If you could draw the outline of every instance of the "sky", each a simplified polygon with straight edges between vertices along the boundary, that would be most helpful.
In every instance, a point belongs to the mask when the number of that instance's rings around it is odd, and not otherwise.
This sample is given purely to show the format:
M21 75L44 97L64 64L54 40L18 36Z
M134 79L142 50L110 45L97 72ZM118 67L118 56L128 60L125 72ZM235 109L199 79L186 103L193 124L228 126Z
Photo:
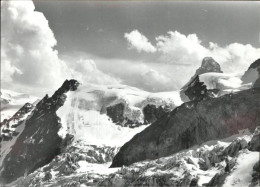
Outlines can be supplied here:
M125 84L153 92L176 90L180 89L190 78L201 64L202 59L207 56L211 56L220 64L223 71L229 73L245 71L253 61L260 57L260 21L260 2L182 2L178 1L146 2L130 1L126 2L62 1L15 1L1 2L1 87L41 95L51 90L56 90L65 79L74 78L80 81L98 84Z

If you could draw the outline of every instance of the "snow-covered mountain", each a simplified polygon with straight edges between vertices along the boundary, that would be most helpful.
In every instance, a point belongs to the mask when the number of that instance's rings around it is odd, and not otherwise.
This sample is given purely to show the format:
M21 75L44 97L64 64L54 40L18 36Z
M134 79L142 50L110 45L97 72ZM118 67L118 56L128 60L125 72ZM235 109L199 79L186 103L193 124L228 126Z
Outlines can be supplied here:
M143 130L146 126L153 118L157 114L159 110L171 110L183 103L182 102L178 91L161 93L151 93L140 90L136 88L123 85L100 86L87 84L88 85L80 85L76 91L68 93L66 101L63 107L62 107L56 112L61 119L62 128L59 134L64 136L67 132L73 135L78 139L83 139L90 144L121 145L128 141L137 133Z
M180 186L200 186L207 183L212 186L220 186L224 184L245 184L253 186L257 183L257 172L259 165L255 164L256 156L259 152L259 135L258 130L252 134L259 121L259 89L258 82L259 62L254 62L244 74L227 74L222 72L218 63L211 58L205 58L195 74L185 86L179 91L152 93L124 85L108 85L80 84L75 80L67 80L50 98L47 94L42 100L34 102L37 98L5 90L1 91L1 109L4 113L13 116L1 122L0 151L0 184L7 186L89 186L97 185L104 186L138 186L142 185L159 186L171 185ZM250 172L240 181L236 180L242 171ZM247 167L242 164L243 159L252 159ZM235 134L243 131L247 132L235 136ZM224 169L232 165L226 173ZM229 138L218 142L214 140ZM121 167L108 168L112 165ZM209 139L214 141L209 144ZM15 106L18 111L14 110ZM130 165L126 167L122 165Z
M145 129L152 121L157 119L166 112L173 109L182 103L179 92L151 93L140 90L132 87L121 85L100 86L96 85L79 85L76 80L67 81L50 97L46 95L43 99L36 103L24 105L13 117L1 123L1 129L0 176L1 182L8 183L20 177L29 173L51 161L55 156L60 154L69 137L71 137L73 145L78 145L78 141L87 149L93 149L93 153L103 150L105 158L107 156L105 149L114 150L112 156L116 154L119 148L136 134ZM90 158L90 160L103 160L95 158ZM110 155L110 160L103 159L109 161L113 161ZM31 158L29 164L27 158ZM18 170L13 171L16 166ZM119 105L124 107L118 108ZM38 150L33 152L30 150ZM17 154L22 155L17 157Z
M36 104L38 100L38 98L34 96L29 96L31 95L15 92L10 90L2 89L1 90L0 94L1 108L1 123L4 119L8 119L10 118L26 103Z
M205 57L202 61L201 67L199 67L192 78L185 85L181 90L182 101L196 100L200 100L204 98L211 97L218 97L229 93L233 93L251 88L256 86L259 84L255 84L259 78L259 68L260 66L259 61L260 59L256 60L249 68L246 72L228 73L223 73L220 68L220 66L214 59L209 57Z

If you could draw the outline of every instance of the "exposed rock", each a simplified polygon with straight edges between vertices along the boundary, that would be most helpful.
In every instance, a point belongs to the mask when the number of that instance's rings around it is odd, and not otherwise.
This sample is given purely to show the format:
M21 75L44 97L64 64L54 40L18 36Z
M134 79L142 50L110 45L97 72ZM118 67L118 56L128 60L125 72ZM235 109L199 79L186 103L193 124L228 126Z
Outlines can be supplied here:
M260 87L260 59L257 60L250 65L248 69L241 78L241 79L243 82L243 84L247 84L249 83L253 85L253 87Z
M258 126L255 130L255 131L251 140L249 144L250 144L249 146L249 150L254 151L259 151L260 153L260 126Z
M252 63L249 67L248 69L256 69L260 67L260 59L258 59Z
M202 61L201 67L196 70L195 74L189 81L189 82L184 85L182 89L181 94L183 100L188 100L183 97L187 96L191 101L194 100L201 100L205 98L206 97L214 97L215 94L218 93L219 90L215 89L209 90L211 89L207 89L206 84L205 86L203 82L200 82L199 77L198 75L205 74L203 73L213 72L222 73L220 66L212 57L205 57Z
M260 182L260 161L258 161L254 166L253 168L252 179L251 183L249 187L259 186Z
M167 113L171 111L170 110L167 106L161 106L157 107L154 105L149 104L147 105L143 108L144 118L144 120L145 124L149 124L154 122L158 119L160 118Z
M238 131L247 128L252 132L260 121L260 96L260 89L250 89L232 94L225 95L217 98L210 98L199 102L193 101L185 103L182 105L158 120L143 131L135 136L123 146L113 160L111 167L118 167L124 165L129 165L135 162L147 159L154 159L172 154L179 151L210 140L225 138L238 133Z
M228 173L224 173L224 172L222 173L218 173L211 179L209 183L206 184L207 187L213 187L217 186L218 187L223 186L224 183L226 178L228 175Z
M237 155L239 151L247 147L248 145L247 141L244 139L237 139L237 140L232 142L223 152L223 155L226 156L228 155L229 156L233 157Z
M34 171L38 168L50 162L55 156L59 154L61 149L62 139L58 136L58 132L61 126L59 117L56 114L57 109L63 105L66 99L65 92L76 90L79 84L76 80L66 80L60 88L50 97L47 95L37 104L31 115L24 121L25 125L24 129L17 138L10 151L5 157L1 166L0 181L3 183L8 183L12 181L21 176L25 176Z
M205 57L202 61L201 67L198 69L197 69L195 74L198 75L209 72L217 72L222 73L220 65L211 57Z
M10 119L6 119L1 123L0 124L0 149L2 145L1 141L6 141L13 140L11 139L16 136L21 132L17 132L16 129L16 128L22 124L24 120L23 118L25 118L27 114L28 114L32 111L34 107L32 104L28 103L26 103L23 107L18 110Z
M170 111L170 109L167 105L165 106L158 106L158 107L152 104L149 104L144 107L142 112L143 112L144 119L142 121L134 120L129 119L126 115L126 107L123 103L120 103L107 107L106 112L107 110L107 115L112 119L113 123L114 123L121 126L126 126L132 128L137 127L143 125L149 124L154 122L165 114Z

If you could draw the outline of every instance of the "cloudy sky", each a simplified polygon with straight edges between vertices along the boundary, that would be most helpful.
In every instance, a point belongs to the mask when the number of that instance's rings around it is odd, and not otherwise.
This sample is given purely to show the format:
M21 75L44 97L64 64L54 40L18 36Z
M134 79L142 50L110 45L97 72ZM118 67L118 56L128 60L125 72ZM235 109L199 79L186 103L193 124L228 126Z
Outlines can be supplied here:
M1 1L1 87L41 95L51 90L55 90L66 78L75 78L81 81L99 84L125 84L137 87L152 92L176 90L186 83L200 65L204 56L211 56L221 64L223 72L234 72L245 71L252 62L260 57L260 46L259 37L260 23L259 2L134 2L121 2L53 1L38 1L34 2L30 1Z

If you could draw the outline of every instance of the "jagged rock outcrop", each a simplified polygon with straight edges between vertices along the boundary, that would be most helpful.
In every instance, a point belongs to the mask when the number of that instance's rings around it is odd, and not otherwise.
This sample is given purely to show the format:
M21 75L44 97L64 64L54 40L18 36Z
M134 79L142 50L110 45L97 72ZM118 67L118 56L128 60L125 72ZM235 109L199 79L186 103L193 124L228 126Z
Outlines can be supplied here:
M206 97L212 97L220 90L208 90L206 86L199 80L199 75L210 72L222 73L222 71L220 65L211 57L205 57L202 61L201 67L197 69L194 76L190 79L188 83L183 86L182 91L182 99L184 100L188 100L183 97L187 96L189 99L190 100L200 100Z
M126 107L123 103L120 103L107 107L106 112L106 114L110 117L113 122L114 123L121 126L127 126L131 128L134 128L142 125L146 125L154 122L158 119L162 117L163 115L171 110L171 108L166 105L164 106L158 106L151 104L147 104L142 110L142 114L137 113L136 115L139 116L143 115L143 119L138 121L139 120L132 120L125 116L127 112L125 111L128 110L124 107Z
M249 187L259 186L260 184L260 161L256 162L258 163L255 163L254 167L253 165L252 179L251 183Z
M16 131L17 127L21 125L23 122L23 120L22 120L28 113L32 111L34 107L32 104L28 103L26 103L23 107L18 110L10 119L8 119L2 120L4 121L0 123L0 149L2 145L1 141L10 141L13 137L17 136L20 132Z
M203 58L201 66L198 70L197 68L195 75L198 75L209 72L215 72L222 73L222 71L220 65L211 57L206 57L204 58Z
M61 126L60 119L56 114L57 109L63 105L66 99L65 92L76 90L79 84L76 80L66 80L60 88L50 97L47 95L36 105L30 116L26 118L23 122L24 128L22 132L14 139L10 140L12 144L9 142L3 142L2 145L5 148L9 146L10 150L6 149L6 151L1 152L1 156L2 162L0 168L0 180L2 184L8 183L18 178L18 177L25 176L34 171L38 168L50 162L54 157L60 153L62 143L62 139L58 136L58 132Z
M254 151L259 151L260 153L260 126L258 126L255 131L251 140L249 143L249 150Z
M244 73L244 74L241 79L243 82L243 84L251 83L253 86L254 87L260 87L260 59L259 59L255 61L249 66L248 70Z
M256 88L238 92L234 94L229 94L216 98L210 98L200 101L191 101L183 104L179 107L175 108L172 112L168 113L140 133L136 135L128 142L123 146L113 160L111 167L118 167L124 165L129 165L135 162L147 159L154 159L172 154L209 140L214 140L224 138L238 133L238 131L246 128L253 131L260 120L260 90Z

